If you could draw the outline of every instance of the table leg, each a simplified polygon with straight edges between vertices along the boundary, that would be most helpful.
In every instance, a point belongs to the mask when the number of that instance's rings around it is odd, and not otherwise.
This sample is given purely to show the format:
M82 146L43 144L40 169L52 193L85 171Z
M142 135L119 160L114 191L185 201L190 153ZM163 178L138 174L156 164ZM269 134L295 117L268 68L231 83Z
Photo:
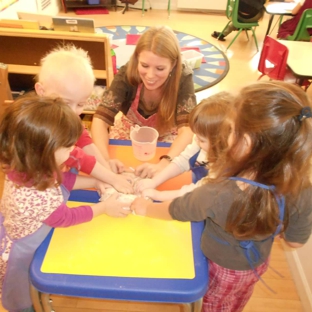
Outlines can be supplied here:
M188 304L183 304L182 307L181 312L201 312L202 304L202 298L201 298L195 302Z
M32 285L30 285L30 293L33 306L35 311L38 312L43 312L42 306L40 300L40 296L38 290Z
M270 17L267 29L265 37L266 36L269 34L271 26L272 23L275 15L273 14L271 14L271 17Z
M192 303L190 304L181 304L181 312L192 312Z
M198 300L197 301L192 303L192 312L201 312L202 304L202 298Z
M50 298L49 294L43 293L41 293L41 302L43 307L43 311L46 312L53 312L52 306L51 306L50 302Z

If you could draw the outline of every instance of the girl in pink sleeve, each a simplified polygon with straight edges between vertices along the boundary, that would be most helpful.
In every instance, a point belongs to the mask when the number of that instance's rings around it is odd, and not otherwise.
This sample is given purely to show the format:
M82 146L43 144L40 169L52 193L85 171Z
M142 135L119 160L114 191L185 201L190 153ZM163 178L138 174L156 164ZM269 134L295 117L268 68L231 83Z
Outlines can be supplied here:
M93 218L103 213L117 217L125 217L130 211L125 209L127 204L118 202L115 196L111 196L107 201L98 203L91 206L82 206L70 209L65 205L71 189L90 188L97 188L99 192L104 191L104 183L91 177L83 176L62 172L62 166L68 158L83 130L79 117L61 100L35 96L26 96L18 99L5 111L0 124L0 161L2 169L6 174L3 194L0 205L0 227L1 249L0 265L1 293L2 305L9 311L33 311L30 294L29 266L37 248L45 238L52 227L64 227L89 221Z

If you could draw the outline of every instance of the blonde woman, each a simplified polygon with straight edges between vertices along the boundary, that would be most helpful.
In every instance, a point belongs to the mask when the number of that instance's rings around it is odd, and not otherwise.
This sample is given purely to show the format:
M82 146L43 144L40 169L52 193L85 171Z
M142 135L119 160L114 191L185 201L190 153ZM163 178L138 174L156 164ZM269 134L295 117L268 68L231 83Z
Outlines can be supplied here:
M137 167L135 171L136 175L143 177L150 177L170 163L171 159L179 154L192 140L192 134L188 121L189 114L196 105L193 80L193 71L182 64L179 44L175 34L171 29L165 26L152 27L142 34L128 63L119 70L110 87L104 94L102 103L98 108L94 116L91 129L93 140L105 158L109 159L108 148L108 138L121 139L129 139L130 127L135 125L155 127L160 134L159 141L173 142L167 155L163 155L157 165L145 163ZM122 111L122 117L115 121L115 116Z

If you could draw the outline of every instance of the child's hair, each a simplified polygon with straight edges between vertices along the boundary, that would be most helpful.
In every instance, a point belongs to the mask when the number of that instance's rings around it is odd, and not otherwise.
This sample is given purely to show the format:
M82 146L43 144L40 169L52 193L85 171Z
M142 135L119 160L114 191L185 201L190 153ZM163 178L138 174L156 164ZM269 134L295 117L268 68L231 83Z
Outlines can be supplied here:
M301 115L304 108L311 109L311 104L306 93L298 86L284 82L258 82L245 87L241 91L234 102L237 113L235 121L235 137L233 145L225 157L219 161L219 172L225 176L243 176L266 185L274 185L276 193L280 195L291 195L294 199L299 195L301 190L310 185L309 176L311 167L312 145L312 119ZM272 192L259 187L249 185L240 199L232 205L227 222L227 230L238 237L253 237L257 235L268 235L274 232L279 222L277 203ZM248 137L250 141L250 146L245 156L241 156L241 152ZM288 225L288 209L286 209L286 217L284 221L284 230ZM287 196L286 205L291 197Z
M160 116L158 119L160 129L170 128L175 122L176 105L182 70L182 62L180 48L178 40L174 32L168 26L160 26L158 27L152 27L142 34L137 44L134 52L130 59L127 70L127 79L131 85L136 86L142 82L138 72L138 61L140 53L144 51L149 51L160 57L169 59L169 60L173 66L175 64L165 84L164 93L163 97L159 106L158 112Z
M1 120L0 131L0 161L3 171L7 173L13 171L17 173L20 178L23 185L28 185L30 184L39 190L43 190L56 184L55 179L59 185L62 180L62 175L60 169L55 160L54 154L56 150L62 147L70 147L74 145L80 136L83 130L80 118L73 112L71 108L60 99L54 99L43 97L25 95L16 100L14 103L7 108Z
M209 143L209 149L207 153L207 159L210 164L215 162L219 155L227 149L228 145L228 137L232 130L232 126L235 113L233 106L234 96L227 92L220 92L201 101L191 112L189 120L191 130L200 136L208 139Z
M79 79L80 74L81 75L90 77L90 81L94 82L95 80L91 60L87 52L81 48L77 48L74 44L68 44L66 45L58 46L46 54L41 60L41 67L40 72L38 76L38 81L41 82L51 81L52 80L65 82L69 77L75 76L75 79Z

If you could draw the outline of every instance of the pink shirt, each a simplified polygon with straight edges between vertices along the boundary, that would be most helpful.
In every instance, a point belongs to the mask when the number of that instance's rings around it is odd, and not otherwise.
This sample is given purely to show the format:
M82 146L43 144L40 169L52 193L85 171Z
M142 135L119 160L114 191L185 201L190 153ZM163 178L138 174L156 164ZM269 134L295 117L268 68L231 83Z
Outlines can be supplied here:
M66 160L65 165L71 168L75 168L77 171L81 171L87 174L91 173L96 163L96 159L95 156L89 155L85 153L82 149L76 146L72 152L70 153L70 157Z
M64 202L64 198L61 189L61 187L57 186L49 188L43 191L38 190L32 186L25 186L21 185L18 175L13 171L6 176L3 193L0 205L0 209L4 219L4 224L7 234L13 239L18 239L33 233L40 228L43 223L53 227L64 227L90 221L93 217L93 212L90 206L80 206L76 208L69 208ZM67 171L64 175L63 184L69 191L73 188L77 176Z
M57 209L53 211L49 217L42 222L47 225L53 227L66 227L77 224L87 222L92 220L93 216L93 212L90 206L86 205L84 206L80 206L76 208L70 208L63 202ZM77 175L69 172L64 173L63 186L69 191L71 191L75 183Z
M84 128L83 132L78 140L75 145L76 146L74 150L70 153L70 157L69 158L65 163L65 165L71 168L75 168L78 171L80 171L90 175L96 163L96 159L94 156L86 154L82 149L86 146L92 144L93 142L87 130Z
M93 143L93 141L88 132L85 128L84 129L80 137L76 143L75 145L81 148L85 148L84 147Z

